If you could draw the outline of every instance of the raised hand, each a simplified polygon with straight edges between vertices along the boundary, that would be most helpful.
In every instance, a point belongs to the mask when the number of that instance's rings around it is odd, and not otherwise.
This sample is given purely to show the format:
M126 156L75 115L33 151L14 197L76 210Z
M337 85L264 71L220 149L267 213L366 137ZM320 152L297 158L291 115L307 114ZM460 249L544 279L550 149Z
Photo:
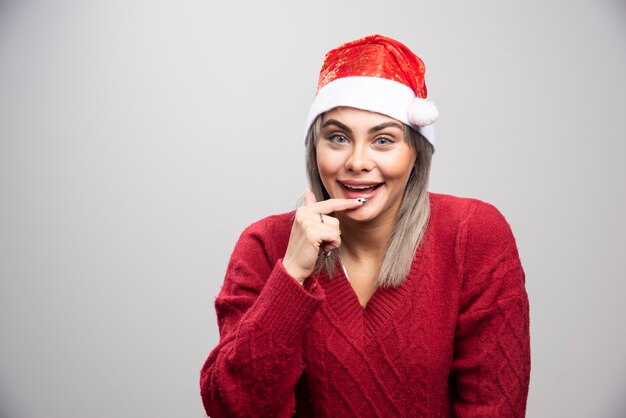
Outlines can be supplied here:
M311 275L321 251L326 253L337 248L341 245L339 222L337 218L327 215L334 212L355 209L363 204L362 200L348 199L330 199L316 203L315 195L308 189L305 193L305 205L297 209L283 263L285 270L301 284Z

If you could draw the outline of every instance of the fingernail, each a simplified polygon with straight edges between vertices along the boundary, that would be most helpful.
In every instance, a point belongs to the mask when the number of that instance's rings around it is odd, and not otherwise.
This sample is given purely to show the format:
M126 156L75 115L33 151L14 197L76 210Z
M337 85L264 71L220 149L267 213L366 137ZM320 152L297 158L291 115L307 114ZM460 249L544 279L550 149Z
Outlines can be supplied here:
M330 251L329 251L324 254L326 256L324 257L329 257L331 255L332 251L331 249Z
M360 203L364 203L369 199L367 198L356 198L356 200L355 198L356 202Z

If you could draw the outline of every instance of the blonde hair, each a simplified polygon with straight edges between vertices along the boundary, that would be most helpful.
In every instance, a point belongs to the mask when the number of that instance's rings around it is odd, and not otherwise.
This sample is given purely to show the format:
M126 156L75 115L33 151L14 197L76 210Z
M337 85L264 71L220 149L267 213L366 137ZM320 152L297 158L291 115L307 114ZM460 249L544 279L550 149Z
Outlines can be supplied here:
M417 131L405 124L405 139L416 151L416 157L413 169L409 177L402 202L392 236L388 244L378 275L378 287L397 287L404 283L410 271L416 251L423 239L427 228L430 214L430 205L428 193L428 184L432 155L434 150L431 144ZM306 167L309 184L318 201L329 199L329 195L322 183L317 165L316 146L321 128L322 117L320 114L312 124L306 139ZM315 271L325 270L329 277L334 277L341 252L341 247L326 257L320 257Z

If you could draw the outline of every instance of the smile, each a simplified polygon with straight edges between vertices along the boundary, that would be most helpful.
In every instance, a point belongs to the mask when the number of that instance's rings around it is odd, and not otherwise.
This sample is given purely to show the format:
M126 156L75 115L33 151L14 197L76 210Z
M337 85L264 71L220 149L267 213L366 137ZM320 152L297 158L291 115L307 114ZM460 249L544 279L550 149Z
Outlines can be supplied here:
M341 183L344 188L351 190L361 190L374 189L382 185L382 183L370 185L349 185L342 183Z
M343 182L339 181L339 183L347 198L356 198L363 197L369 200L375 195L378 190L384 183L357 183L347 184Z

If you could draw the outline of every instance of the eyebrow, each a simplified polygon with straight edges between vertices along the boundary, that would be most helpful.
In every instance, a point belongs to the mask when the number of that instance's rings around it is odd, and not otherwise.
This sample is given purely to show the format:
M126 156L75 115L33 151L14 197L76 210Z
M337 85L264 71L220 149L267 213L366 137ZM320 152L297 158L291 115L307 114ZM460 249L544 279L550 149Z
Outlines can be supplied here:
M395 122L386 122L381 124L380 124L373 127L368 130L368 133L374 133L390 127L394 127L399 129L404 130L404 128L401 123ZM323 124L322 128L326 128L328 126L333 125L349 133L352 133L352 130L346 125L334 119L330 119Z
M395 122L387 122L373 127L368 130L368 133L373 133L391 127L395 127L401 130L404 130L404 126L399 123Z
M334 125L341 129L350 133L352 133L352 131L349 127L342 123L334 119L330 119L324 123L322 127L322 128L326 128L328 126Z

